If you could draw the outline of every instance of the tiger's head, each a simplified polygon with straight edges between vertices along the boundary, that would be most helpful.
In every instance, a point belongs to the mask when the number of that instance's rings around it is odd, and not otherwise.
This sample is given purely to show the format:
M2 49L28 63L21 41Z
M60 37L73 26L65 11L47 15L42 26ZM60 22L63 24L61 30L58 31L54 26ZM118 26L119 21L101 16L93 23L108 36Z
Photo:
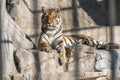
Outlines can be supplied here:
M60 27L61 23L60 10L61 9L44 9L43 7L42 11L42 15L41 19L42 23L42 28L45 29L51 30L55 30Z

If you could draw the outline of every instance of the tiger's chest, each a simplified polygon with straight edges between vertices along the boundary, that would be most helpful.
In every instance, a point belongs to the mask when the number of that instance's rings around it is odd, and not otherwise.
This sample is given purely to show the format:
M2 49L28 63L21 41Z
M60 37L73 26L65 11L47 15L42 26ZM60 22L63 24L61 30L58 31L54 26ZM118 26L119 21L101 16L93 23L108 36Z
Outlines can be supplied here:
M50 36L49 38L48 36L48 43L51 47L52 46L54 45L55 37L54 36Z
M62 37L61 34L57 34L55 35L51 34L47 35L49 34L46 35L46 33L43 37L45 38L43 38L44 40L43 41L50 45L53 49L54 48L58 45L59 45L59 42L62 41Z

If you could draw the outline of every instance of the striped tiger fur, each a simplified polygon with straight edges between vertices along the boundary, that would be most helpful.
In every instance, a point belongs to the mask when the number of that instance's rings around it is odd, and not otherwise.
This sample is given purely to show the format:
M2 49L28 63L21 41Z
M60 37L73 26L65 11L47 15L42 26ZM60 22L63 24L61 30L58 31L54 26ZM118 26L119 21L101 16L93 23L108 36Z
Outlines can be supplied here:
M102 42L96 41L91 37L83 34L79 35L65 35L62 31L61 21L62 22L60 15L60 10L58 9L44 9L43 8L42 13L41 22L42 20L41 32L39 40L38 48L41 50L43 50L47 52L51 52L52 49L58 50L57 51L59 54L60 63L63 64L65 64L67 61L67 56L66 49L76 45L77 44L83 44L98 48L99 49L107 49L108 45L110 48L109 44L106 44ZM118 47L119 46L114 45L115 46L116 46L117 49Z

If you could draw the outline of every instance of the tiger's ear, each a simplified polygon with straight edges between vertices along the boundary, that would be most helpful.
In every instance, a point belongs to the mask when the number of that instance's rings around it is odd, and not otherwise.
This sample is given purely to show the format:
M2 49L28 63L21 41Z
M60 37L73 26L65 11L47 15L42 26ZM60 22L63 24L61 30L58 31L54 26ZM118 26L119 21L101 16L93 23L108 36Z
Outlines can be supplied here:
M41 12L44 13L46 12L46 10L43 6Z

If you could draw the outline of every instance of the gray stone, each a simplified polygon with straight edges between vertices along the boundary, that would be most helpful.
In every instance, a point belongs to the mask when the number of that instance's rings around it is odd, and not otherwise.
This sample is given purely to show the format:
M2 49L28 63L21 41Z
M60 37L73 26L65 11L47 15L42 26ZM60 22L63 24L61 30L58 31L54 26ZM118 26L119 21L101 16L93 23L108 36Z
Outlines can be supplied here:
M88 71L89 72L94 71L94 66L93 66L95 62L95 58L96 54L94 52L95 49L91 47L87 46L83 45L85 46L81 45L78 45L74 48L73 49L71 52L71 56L69 60L69 68L68 66L70 72L71 71L76 71L76 70L82 74L82 72L84 72Z
M99 50L97 51L96 60L106 59L111 61L111 55L109 51L101 50Z
M36 67L35 64L36 66L36 61L34 56L33 53L29 52L31 51L25 50L21 49L23 50L17 50L15 54L15 58L18 69L20 73L35 73L36 71Z
M100 77L95 80L109 80L105 77Z
M112 71L111 66L111 60L109 54L112 54L107 51L101 50L97 50L94 48L86 46L81 45L77 45L72 51L71 49L71 55L69 59L68 66L68 70L66 73L64 70L64 66L60 66L58 60L59 55L58 54L55 49L51 51L53 52L47 53L43 51L35 50L28 50L30 51L24 50L19 50L15 53L17 54L21 61L21 63L20 63L19 59L18 61L21 68L20 67L21 72L20 73L18 77L18 75L14 75L14 80L22 80L26 79L37 80L64 80L62 79L69 80L78 80L83 79L81 80L89 79L96 80L96 79L100 80L104 79L109 80L109 79L111 76ZM30 68L29 70L28 68L29 67L27 61L30 62L30 65L35 65L35 61L36 62L34 58L36 58L37 61L37 64L39 64L39 69L41 69L37 72L31 73L32 72ZM28 69L28 73L27 71L24 71L24 69ZM33 57L33 55L34 53L34 56L38 56L37 57ZM20 64L24 65L26 66L21 66L22 65ZM119 53L118 49L117 52ZM35 69L35 67L32 68ZM88 51L91 50L93 51ZM112 53L114 53L113 51ZM29 71L30 69L30 73ZM37 58L38 57L38 60ZM37 69L38 71L38 68Z
M108 68L104 69L102 71L103 76L104 75L111 76L112 72L112 70Z
M95 66L96 71L97 70L110 69L111 65L111 61L105 59L101 59L101 60L96 61Z
M53 50L52 52L48 53L47 53L43 51L44 52L40 52L38 53L39 55L39 63L40 67L39 65L41 72L42 73L48 73L57 74L55 73L59 74L57 73L63 73L64 72L63 67L64 66L60 66L58 60L58 53L57 52Z

